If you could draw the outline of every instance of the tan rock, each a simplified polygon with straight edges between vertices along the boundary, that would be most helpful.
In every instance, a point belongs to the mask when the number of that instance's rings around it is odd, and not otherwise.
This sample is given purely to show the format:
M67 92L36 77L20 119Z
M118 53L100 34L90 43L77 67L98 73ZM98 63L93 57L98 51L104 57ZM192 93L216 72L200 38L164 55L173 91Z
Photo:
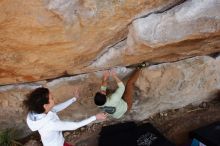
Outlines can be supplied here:
M68 74L77 74L91 71L92 70L84 67L88 66L104 51L109 49L104 47L106 47L116 43L126 37L128 31L127 27L128 25L136 15L144 11L147 13L156 9L160 9L177 1L175 0L162 1L160 0L141 0L137 2L136 0L120 1L79 0L71 1L73 0L37 0L27 1L23 0L19 1L13 0L4 0L0 2L0 59L0 84L7 84L21 82L28 82L57 77ZM95 68L95 70L104 69L102 68ZM112 67L113 63L109 62L109 63Z
M220 31L220 4L218 0L203 1L201 0L190 0L183 3L163 13L154 13L146 17L135 20L130 27L127 41L128 47L128 55L133 54L141 58L155 62L164 62L173 61L184 58L197 55L207 54L219 51L220 45L219 41Z
M219 70L220 60L218 56L217 60L207 56L200 56L172 63L166 63L158 65L154 65L147 68L143 69L136 83L135 93L133 102L133 106L130 112L121 119L114 122L120 122L126 120L136 120L140 121L148 118L156 113L163 113L164 116L165 111L169 109L175 109L183 107L189 104L198 104L213 99L216 91L220 89L220 68ZM99 112L99 110L95 105L93 99L94 94L98 91L101 83L101 79L102 71L70 77L62 78L47 82L38 82L30 84L26 84L2 86L0 88L0 103L8 103L8 106L1 106L2 108L0 112L0 129L7 127L24 126L22 135L26 135L30 133L25 121L27 114L22 106L22 102L24 99L26 94L36 88L43 86L48 87L50 90L57 103L61 102L73 97L73 88L79 87L80 95L80 99L62 112L59 112L61 119L78 121L78 120L86 118ZM119 68L115 71L121 76L119 77L125 81L130 74L131 69ZM116 89L116 83L111 79L109 82L109 86L112 90Z
M189 104L198 104L204 101L208 101L215 98L215 94L220 88L220 74L219 63L218 59L214 59L210 57L205 56L203 57L196 57L189 59L184 60L174 63L166 63L149 67L149 68L143 70L141 75L136 83L138 90L136 91L138 96L136 98L137 102L134 106L132 111L131 117L135 119L141 120L155 113L162 112L168 109L174 109L178 108L183 107ZM156 77L151 72L161 72L161 75Z

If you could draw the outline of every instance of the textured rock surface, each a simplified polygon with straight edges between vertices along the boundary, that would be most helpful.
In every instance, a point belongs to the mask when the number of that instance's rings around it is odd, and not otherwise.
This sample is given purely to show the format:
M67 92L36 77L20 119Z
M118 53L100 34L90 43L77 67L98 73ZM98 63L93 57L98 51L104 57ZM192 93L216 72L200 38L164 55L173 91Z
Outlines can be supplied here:
M134 119L142 120L144 117L148 117L154 113L161 112L168 109L173 109L183 107L189 104L196 104L204 101L213 99L215 97L215 93L220 89L220 69L219 67L220 63L219 59L215 60L209 57L196 57L194 58L188 59L173 63L167 63L155 66L152 66L147 69L143 70L142 74L136 84L139 90L137 92L136 99L136 103L132 114Z
M10 83L34 81L43 79L52 78L63 75L81 73L91 71L88 69L83 69L87 66L101 54L105 47L112 45L126 37L128 31L127 26L136 15L144 11L150 12L175 3L176 0L160 1L162 0L141 0L137 2L136 0L110 0L108 1L92 0L34 0L30 1L24 0L19 1L13 0L1 0L0 3L0 64L0 84L6 84ZM95 68L96 70L101 68Z
M220 28L220 16L218 15L220 12L220 2L216 0L205 1L203 0L189 0L180 5L173 8L165 13L153 14L145 18L139 19L133 22L132 28L133 28L132 32L137 36L133 38L137 41L147 45L153 48L166 45L166 44L170 44L195 37L201 36L201 35L205 34L218 32Z
M0 86L0 130L9 127L15 127L23 129L21 136L23 136L30 132L26 125L25 120L26 114L22 105L25 95L35 88L42 86L48 87L58 103L72 97L74 87L79 86L81 95L81 99L72 105L65 111L60 113L62 119L73 120L80 120L92 115L99 111L93 102L93 96L99 88L101 81L101 72L98 71L119 66L117 70L125 82L132 69L128 69L121 67L145 61L150 61L154 63L169 62L174 63L165 63L151 66L143 70L136 83L136 89L133 107L129 114L127 114L119 121L130 120L136 120L141 121L156 113L169 109L173 109L183 107L189 104L196 104L214 98L216 91L220 89L220 58L214 59L207 56L196 57L176 62L172 62L194 56L213 53L220 51L220 4L219 0L138 0L110 0L106 1L94 0L22 0L18 1L14 0L0 0ZM76 75L71 77L67 77L51 80L53 78L70 75ZM111 81L109 83L111 89L115 88L116 84ZM16 84L21 82L34 82L32 83Z
M134 97L134 103L132 109L129 114L128 114L118 121L131 120L136 120L141 121L156 113L169 109L173 109L183 107L189 104L197 104L213 98L216 91L220 89L220 58L214 59L207 56L201 56L172 63L168 63L151 66L143 70L136 83L136 91ZM93 96L100 86L101 80L101 72L97 72L95 73L86 74L73 77L69 77L58 79L51 81L43 81L30 84L26 84L2 86L0 88L0 105L2 110L0 112L0 129L15 126L22 127L24 129L24 134L29 131L25 123L25 118L26 114L22 108L22 104L25 94L38 87L43 86L47 87L51 90L52 94L57 102L61 102L73 96L73 88L77 86L79 87L81 98L67 109L60 114L61 119L76 120L82 119L92 115L99 111L93 102ZM131 71L125 68L118 68L117 71L120 76L125 82ZM108 86L112 89L116 88L116 85L111 79Z
M163 13L152 14L147 17L140 19L138 19L132 23L127 40L128 48L136 48L130 51L148 60L156 61L161 62L170 60L170 61L187 57L197 55L205 54L217 51L219 51L220 18L220 2L217 0L203 1L205 0L189 0Z
M0 7L0 85L6 84L35 81L57 77L64 75L84 73L100 70L116 66L124 66L140 62L147 60L163 62L176 60L196 55L212 53L219 51L219 36L220 22L219 17L220 5L218 0L190 0L186 1L178 0L169 0L165 1L157 0L111 0L107 1L91 0L78 0L74 1L70 0L34 0L30 1L20 0L19 2L15 0L0 0ZM177 5L180 2L184 3Z

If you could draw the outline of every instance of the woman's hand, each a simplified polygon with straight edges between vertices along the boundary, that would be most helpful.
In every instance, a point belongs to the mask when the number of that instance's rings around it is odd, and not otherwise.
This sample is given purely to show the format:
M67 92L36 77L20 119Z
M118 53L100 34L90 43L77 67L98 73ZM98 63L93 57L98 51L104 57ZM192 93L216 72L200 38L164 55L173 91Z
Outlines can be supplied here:
M106 120L107 116L107 113L99 113L95 115L97 120Z
M73 90L74 97L77 99L79 99L80 95L79 97L79 88L77 87L76 86Z

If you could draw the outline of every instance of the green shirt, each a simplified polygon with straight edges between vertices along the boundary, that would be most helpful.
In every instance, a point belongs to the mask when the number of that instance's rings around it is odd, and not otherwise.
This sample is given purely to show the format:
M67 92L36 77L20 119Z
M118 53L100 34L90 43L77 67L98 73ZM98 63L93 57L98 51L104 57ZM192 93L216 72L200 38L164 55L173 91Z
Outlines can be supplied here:
M122 117L125 113L127 110L127 104L122 98L123 94L125 90L125 87L123 83L121 82L118 83L118 87L117 89L114 93L109 96L107 96L107 100L105 104L102 106L100 107L108 106L113 107L117 108L116 109L115 113L111 114L112 117L118 119Z

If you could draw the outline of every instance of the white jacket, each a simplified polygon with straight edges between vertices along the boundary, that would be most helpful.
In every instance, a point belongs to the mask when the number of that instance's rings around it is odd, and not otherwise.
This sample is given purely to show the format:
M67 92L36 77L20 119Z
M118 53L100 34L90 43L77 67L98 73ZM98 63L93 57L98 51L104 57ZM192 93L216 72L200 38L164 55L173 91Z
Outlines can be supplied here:
M76 99L74 96L72 99L68 100L65 102L55 106L53 109L46 114L45 113L39 114L38 114L31 112L30 111L27 117L27 123L29 127L32 131L38 131L40 135L44 146L63 146L64 142L64 137L63 139L62 131L70 130L74 130L81 127L86 125L96 120L96 117L94 116L79 122L73 122L61 121L56 113L64 109L77 100Z

